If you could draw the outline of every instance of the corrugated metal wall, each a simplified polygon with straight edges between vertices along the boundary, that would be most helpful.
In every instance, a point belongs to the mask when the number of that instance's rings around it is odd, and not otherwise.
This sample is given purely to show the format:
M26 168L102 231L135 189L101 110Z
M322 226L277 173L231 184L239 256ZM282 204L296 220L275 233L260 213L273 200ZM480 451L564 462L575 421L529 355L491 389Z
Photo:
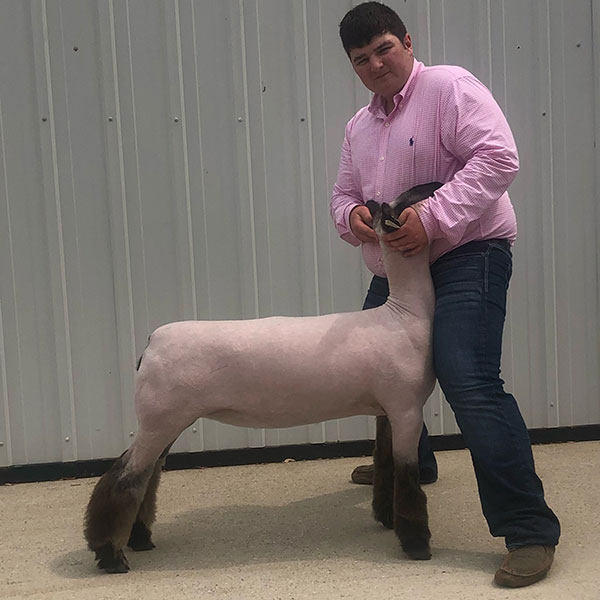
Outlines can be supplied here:
M351 3L343 0L1 0L0 17L0 465L110 457L122 452L136 426L132 405L134 363L154 326L178 319L249 318L274 314L307 315L359 308L368 282L358 251L338 240L328 216L328 197L335 177L344 124L370 98L354 75L338 41L337 25ZM421 61L462 64L489 86L508 116L520 149L522 170L511 190L520 225L505 347L504 374L531 428L600 422L599 277L599 207L600 3L596 0L397 0L391 3L406 21ZM373 421L366 417L280 431L244 430L204 421L186 431L174 449L181 451L372 438ZM426 416L432 433L454 433L457 426L437 393L428 403Z

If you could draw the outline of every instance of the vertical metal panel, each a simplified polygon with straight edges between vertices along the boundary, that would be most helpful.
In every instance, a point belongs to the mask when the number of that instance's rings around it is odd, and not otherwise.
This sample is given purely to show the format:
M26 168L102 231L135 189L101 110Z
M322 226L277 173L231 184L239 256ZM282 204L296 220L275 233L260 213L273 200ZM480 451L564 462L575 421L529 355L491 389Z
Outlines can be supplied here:
M100 77L103 131L106 148L106 159L107 198L110 226L111 255L114 283L114 294L117 346L115 350L119 365L131 365L135 360L135 337L131 259L129 244L129 226L125 180L125 172L121 110L116 42L114 4L112 0L97 4ZM121 437L124 443L135 429L136 423L132 402L121 402ZM133 397L133 381L128 370L119 368L120 400Z
M69 353L56 323L59 318L65 326L62 296L64 278L60 271L60 245L56 236L49 237L46 224L51 218L51 208L44 203L54 197L52 161L46 162L48 177L42 176L40 165L40 127L49 132L48 92L49 88L45 75L47 62L44 41L47 37L41 7L34 14L26 4L14 3L9 6L2 21L8 30L2 36L2 108L4 180L1 186L6 218L2 223L3 239L9 242L8 254L3 254L2 270L2 306L6 377L8 426L10 433L12 462L33 462L38 455L56 460L73 458L72 447L63 445L62 440L71 433L72 405ZM31 31L36 29L38 43L32 47ZM49 135L43 139L51 155L51 139ZM9 77L8 58L17 73ZM51 183L50 195L45 197L44 186ZM65 402L59 405L59 398L64 398Z
M597 74L600 70L600 44L597 37L600 30L600 0L592 0L592 16L591 21L592 33L593 63L594 111L595 132L594 145L595 164L594 175L593 198L597 199L600 195L600 120L598 116L600 103L600 78ZM590 393L591 399L590 404L591 410L587 420L591 422L597 422L600 411L599 401L600 395L600 349L600 334L597 327L595 331L588 328L588 349L585 350L590 372L595 373L597 377L595 385L591 386ZM599 203L595 201L590 219L596 232L596 240L595 253L592 249L592 253L596 258L595 271L587 274L592 280L589 284L592 297L595 297L595 309L591 308L595 315L599 315L600 293L600 242L598 230L598 224L600 220L600 208ZM596 293L593 292L595 278ZM594 349L598 350L597 354Z
M348 0L100 0L31 0L0 5L0 465L115 456L121 452L136 427L132 401L134 364L154 327L171 320L252 318L274 314L306 315L359 309L369 278L358 252L337 238L329 218L328 201L336 173L345 123L370 97L352 71L338 38L338 23L353 3ZM396 0L390 3L406 21L418 58L428 63L462 64L489 86L512 125L523 165L511 193L520 224L505 340L503 372L530 428L600 422L599 245L598 235L600 84L598 76L600 7L598 0L479 1L475 0ZM182 451L357 439L374 436L373 419L361 417L284 430L246 430L201 420L184 433L173 449ZM451 411L437 389L426 408L426 419L433 434L458 431Z
M520 152L521 173L511 191L519 225L519 240L514 250L515 262L509 305L510 320L506 342L510 345L511 352L505 357L511 361L511 370L506 369L511 387L521 404L523 398L539 397L540 401L523 405L524 413L535 408L539 409L538 416L545 421L548 417L549 391L544 373L544 353L554 348L555 332L551 329L545 329L540 321L545 312L541 306L551 306L554 296L552 282L545 279L548 265L553 273L552 253L545 255L541 252L547 238L542 227L534 227L529 234L522 234L529 229L528 224L537 221L553 227L552 201L543 194L548 192L551 167L544 149L548 147L548 133L543 130L545 111L548 116L549 89L547 7L539 3L519 19L512 18L505 5L502 10L504 50L502 107L512 125ZM535 81L536 85L524 86L517 97L512 81ZM526 59L535 55L545 68L539 68L534 61ZM531 323L531 327L521 327L524 317ZM530 412L523 416L529 421L534 416ZM511 293L521 287L523 294Z
M584 351L598 345L599 332L597 284L588 274L593 273L596 266L595 256L598 244L598 225L590 218L597 211L598 195L594 179L594 131L591 125L595 120L593 104L594 95L593 74L593 49L589 36L591 16L588 6L552 2L550 23L551 57L553 63L564 67L559 70L559 77L553 77L551 91L555 124L553 146L556 156L553 183L554 187L556 224L555 231L556 277L562 287L557 295L557 332L559 341L557 362L558 372L558 422L582 423L598 414L598 363ZM578 198L575 209L573 198Z

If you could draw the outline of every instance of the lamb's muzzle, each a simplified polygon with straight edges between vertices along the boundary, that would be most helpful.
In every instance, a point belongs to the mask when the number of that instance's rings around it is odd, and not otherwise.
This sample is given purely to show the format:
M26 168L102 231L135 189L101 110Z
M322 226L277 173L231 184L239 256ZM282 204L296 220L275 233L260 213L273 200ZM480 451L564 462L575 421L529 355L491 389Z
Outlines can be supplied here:
M135 399L139 428L133 443L96 485L86 512L85 535L90 549L95 552L100 567L111 573L130 570L122 549L126 544L135 550L153 549L151 534L160 470L171 445L186 427L202 417L244 427L287 427L358 415L378 415L373 506L376 519L396 532L406 553L414 559L430 558L426 500L418 482L417 447L422 425L422 408L434 385L431 351L431 331L435 300L426 251L408 259L382 244L391 293L384 306L366 311L299 318L277 317L244 321L199 322L193 321L172 323L157 329L151 336L137 371ZM367 202L378 235L395 229L402 210L431 195L442 184L434 183L410 189L392 205Z

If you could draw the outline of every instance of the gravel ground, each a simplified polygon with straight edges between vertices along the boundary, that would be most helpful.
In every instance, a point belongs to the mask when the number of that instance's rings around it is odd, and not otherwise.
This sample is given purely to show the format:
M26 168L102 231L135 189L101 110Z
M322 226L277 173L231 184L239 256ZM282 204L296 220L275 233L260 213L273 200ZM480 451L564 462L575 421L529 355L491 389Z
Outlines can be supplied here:
M393 534L375 523L370 516L370 488L349 483L351 468L368 460L355 458L165 472L159 493L159 514L154 530L155 551L127 554L133 571L122 575L107 575L98 571L82 537L82 514L96 479L0 486L0 598L57 599L152 599L277 600L393 598L426 599L554 599L597 600L600 596L600 441L534 447L536 462L549 502L561 520L563 533L553 568L545 580L527 589L507 590L493 586L492 577L504 553L503 541L491 538L481 514L472 467L467 451L439 452L440 480L425 487L429 500L433 558L425 562L407 560L401 552Z

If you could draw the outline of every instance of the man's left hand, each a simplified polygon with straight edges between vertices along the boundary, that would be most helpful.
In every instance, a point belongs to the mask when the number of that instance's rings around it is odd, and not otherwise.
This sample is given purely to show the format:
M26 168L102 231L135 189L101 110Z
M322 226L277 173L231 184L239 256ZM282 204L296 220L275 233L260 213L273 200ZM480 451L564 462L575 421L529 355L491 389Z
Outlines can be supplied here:
M416 255L428 246L428 238L417 212L411 206L402 212L398 220L401 224L401 228L393 233L385 234L382 237L385 244L393 249L402 253L404 257L408 257Z

